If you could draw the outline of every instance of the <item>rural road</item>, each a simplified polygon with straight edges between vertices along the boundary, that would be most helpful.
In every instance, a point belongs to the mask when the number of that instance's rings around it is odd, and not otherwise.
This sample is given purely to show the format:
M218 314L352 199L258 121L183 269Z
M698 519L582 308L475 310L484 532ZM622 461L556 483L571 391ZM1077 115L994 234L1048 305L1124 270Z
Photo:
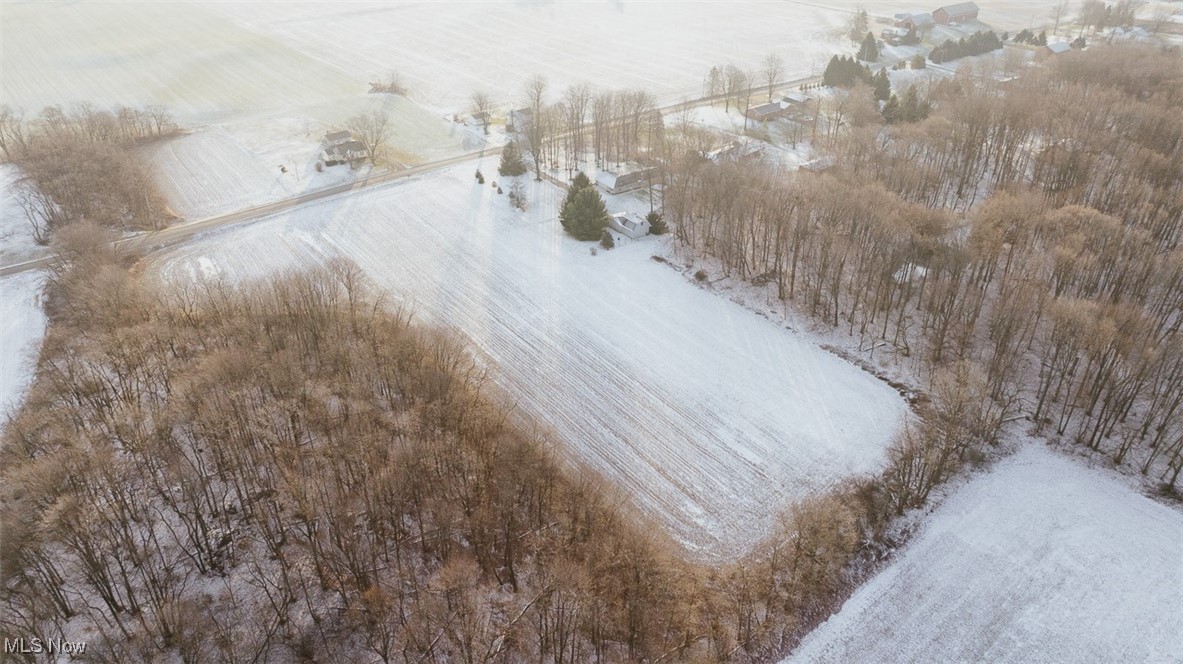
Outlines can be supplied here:
M158 249L190 238L195 235L229 225L263 217L288 210L313 201L431 172L483 157L500 155L502 146L490 146L483 149L417 165L402 170L375 174L351 182L312 191L301 195L206 218L182 223L156 231L151 231L118 240L113 244L147 251ZM41 257L0 267L0 277L43 268L54 260L50 254ZM664 115L722 99L723 94L669 104L658 109ZM820 77L808 77L777 83L776 89L793 88L801 85L820 81ZM766 86L753 86L752 91L766 90Z

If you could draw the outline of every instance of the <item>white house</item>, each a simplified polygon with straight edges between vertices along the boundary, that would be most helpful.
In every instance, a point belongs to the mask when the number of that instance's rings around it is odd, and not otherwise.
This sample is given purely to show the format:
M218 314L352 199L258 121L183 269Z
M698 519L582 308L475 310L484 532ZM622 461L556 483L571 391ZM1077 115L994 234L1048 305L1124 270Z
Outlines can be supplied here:
M636 214L623 212L618 212L611 215L608 222L608 226L627 237L634 239L646 236L650 233L650 225L648 221Z

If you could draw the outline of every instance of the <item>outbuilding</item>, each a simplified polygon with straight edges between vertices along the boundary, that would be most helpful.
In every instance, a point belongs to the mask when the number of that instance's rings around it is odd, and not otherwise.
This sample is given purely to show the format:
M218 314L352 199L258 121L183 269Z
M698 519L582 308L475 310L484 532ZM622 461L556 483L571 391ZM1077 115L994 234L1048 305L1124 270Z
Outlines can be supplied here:
M614 230L629 238L634 239L646 236L650 233L650 225L648 220L634 213L618 212L611 215L608 222L608 226Z
M941 7L934 11L932 15L936 23L946 25L954 22L959 23L967 21L976 20L979 14L979 9L975 2L964 2Z

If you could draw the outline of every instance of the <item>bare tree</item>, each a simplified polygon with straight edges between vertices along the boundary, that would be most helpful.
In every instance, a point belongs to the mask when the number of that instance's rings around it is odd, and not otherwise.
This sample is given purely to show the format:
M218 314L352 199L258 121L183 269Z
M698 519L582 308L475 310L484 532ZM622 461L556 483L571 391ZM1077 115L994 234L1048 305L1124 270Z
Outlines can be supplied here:
M486 91L480 90L475 90L470 97L473 116L482 123L484 133L488 135L489 129L490 114L493 106L491 97Z
M768 88L768 101L771 102L773 93L774 86L783 73L783 61L780 56L775 53L770 53L763 59L763 72Z
M375 110L369 114L363 113L352 117L346 122L346 126L363 146L371 163L375 165L377 159L384 148L387 139L389 116L384 110Z
M1053 19L1054 23L1053 30L1053 34L1058 34L1058 28L1061 21L1067 13L1069 5L1068 0L1060 0L1050 9L1049 17Z
M525 129L526 143L527 150L533 159L536 175L536 180L542 180L541 173L544 156L543 154L550 131L548 114L545 102L547 87L546 79L540 75L535 75L528 80L525 86L526 104L531 116Z
M3 152L6 159L10 161L14 159L19 152L23 150L25 145L23 113L6 105L0 105L0 148Z

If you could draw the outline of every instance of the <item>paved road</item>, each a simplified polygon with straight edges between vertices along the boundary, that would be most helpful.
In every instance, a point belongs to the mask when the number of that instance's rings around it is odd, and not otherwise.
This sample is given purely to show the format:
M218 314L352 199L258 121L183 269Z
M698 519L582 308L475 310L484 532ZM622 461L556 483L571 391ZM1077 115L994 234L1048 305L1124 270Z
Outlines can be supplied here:
M115 244L146 252L187 240L197 234L233 224L261 218L297 207L308 202L351 192L434 171L479 158L500 155L503 147L496 146L418 165L402 170L376 174L351 182L313 191L293 197L224 214L184 223L118 240ZM52 257L46 256L0 267L0 277L43 268L50 264ZM670 104L658 109L664 115L723 99L723 94ZM820 77L807 77L779 83L774 88L781 90L820 81ZM756 92L767 89L762 85L751 88Z

